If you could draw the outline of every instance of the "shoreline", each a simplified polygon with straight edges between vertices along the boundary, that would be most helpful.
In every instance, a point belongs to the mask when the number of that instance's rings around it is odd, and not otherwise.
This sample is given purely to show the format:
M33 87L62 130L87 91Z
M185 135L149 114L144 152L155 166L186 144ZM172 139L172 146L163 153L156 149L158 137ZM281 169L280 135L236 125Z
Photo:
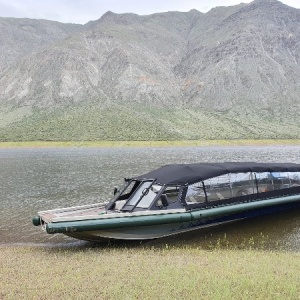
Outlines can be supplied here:
M247 139L243 140L185 140L163 141L36 141L0 142L0 149L29 148L94 148L110 148L133 147L175 147L194 146L198 147L217 146L223 147L226 146L295 146L300 145L300 139L285 139L287 140L279 139L268 139L256 140Z

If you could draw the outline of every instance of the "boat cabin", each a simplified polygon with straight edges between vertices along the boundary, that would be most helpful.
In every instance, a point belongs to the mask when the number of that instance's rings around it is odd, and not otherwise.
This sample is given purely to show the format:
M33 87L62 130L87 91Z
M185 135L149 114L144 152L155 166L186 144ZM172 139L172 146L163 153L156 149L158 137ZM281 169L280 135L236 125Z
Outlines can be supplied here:
M215 206L221 206L233 203L253 201L287 195L300 194L300 165L296 164L272 163L238 162L228 162L226 163L210 163L188 164L167 165L143 175L129 179L125 179L125 185L106 206L107 211L131 212L147 210L176 209L183 208L190 210Z

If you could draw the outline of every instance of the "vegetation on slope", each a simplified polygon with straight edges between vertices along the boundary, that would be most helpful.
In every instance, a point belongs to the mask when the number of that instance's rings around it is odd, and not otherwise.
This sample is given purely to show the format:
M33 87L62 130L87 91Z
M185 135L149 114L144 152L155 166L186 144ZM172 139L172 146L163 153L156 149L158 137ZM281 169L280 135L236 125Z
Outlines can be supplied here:
M252 116L251 114L235 115L235 112L207 112L197 109L146 107L141 105L131 106L112 105L104 108L101 104L89 102L88 104L41 110L34 109L32 114L16 122L1 128L0 135L0 141L81 141L114 140L120 141L129 140L189 140L242 139L297 139L300 135L300 123L294 123L288 119L282 119L280 123L278 118Z

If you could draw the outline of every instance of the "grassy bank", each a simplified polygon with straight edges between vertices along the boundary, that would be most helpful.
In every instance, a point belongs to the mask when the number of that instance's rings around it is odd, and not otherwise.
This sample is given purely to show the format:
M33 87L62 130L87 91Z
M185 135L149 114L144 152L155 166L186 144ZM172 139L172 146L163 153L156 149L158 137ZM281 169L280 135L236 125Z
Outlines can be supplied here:
M300 291L299 283L300 279L300 253L275 252L252 250L220 250L208 251L197 249L171 249L166 246L164 249L124 248L90 248L82 249L20 248L0 248L0 274L1 278L0 293L0 299L255 299L299 299Z
M272 145L270 146L283 145L300 145L300 139L289 139L285 140L281 139L277 139L269 140L271 139L259 140L252 140L188 140L166 141L76 141L35 141L13 142L0 142L0 148L48 148L55 147L53 148L62 147L156 147L179 146L265 146Z

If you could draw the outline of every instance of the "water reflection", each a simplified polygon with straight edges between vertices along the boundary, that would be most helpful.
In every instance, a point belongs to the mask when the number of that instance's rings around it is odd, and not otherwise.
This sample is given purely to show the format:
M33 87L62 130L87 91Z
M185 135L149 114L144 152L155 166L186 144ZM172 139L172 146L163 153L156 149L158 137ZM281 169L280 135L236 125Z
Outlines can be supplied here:
M299 154L300 147L296 146L279 147L174 147L152 148L115 148L111 149L99 148L41 149L0 149L0 168L1 194L0 209L1 213L0 228L0 244L17 243L39 243L43 245L71 245L85 242L76 242L72 239L61 235L49 235L44 233L38 228L31 225L31 218L37 211L60 207L108 201L112 194L112 190L115 185L120 185L123 178L142 174L162 165L172 163L214 162L233 161L284 162L293 162L300 163ZM189 245L193 247L211 248L217 242L219 247L240 247L247 244L264 245L273 249L285 248L300 251L300 226L299 222L300 212L294 211L266 217L242 221L213 228L199 230L143 244L159 246L167 245L179 247Z

